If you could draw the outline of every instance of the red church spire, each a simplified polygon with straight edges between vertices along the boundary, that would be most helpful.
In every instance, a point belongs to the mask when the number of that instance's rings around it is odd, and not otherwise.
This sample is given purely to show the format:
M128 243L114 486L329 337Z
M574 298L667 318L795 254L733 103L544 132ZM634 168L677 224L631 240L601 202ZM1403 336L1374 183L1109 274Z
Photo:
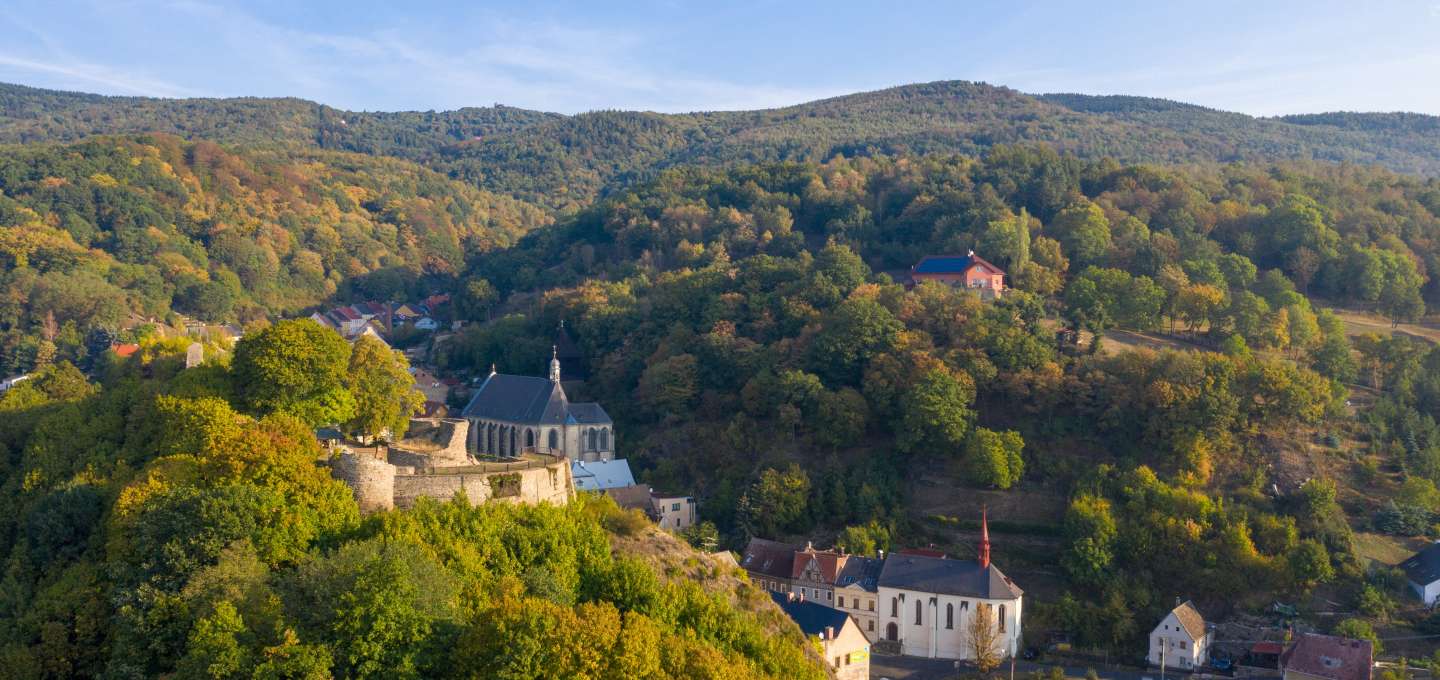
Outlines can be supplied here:
M990 564L990 541L988 533L988 527L987 510L982 507L982 531L978 549L978 560L981 568L988 568Z

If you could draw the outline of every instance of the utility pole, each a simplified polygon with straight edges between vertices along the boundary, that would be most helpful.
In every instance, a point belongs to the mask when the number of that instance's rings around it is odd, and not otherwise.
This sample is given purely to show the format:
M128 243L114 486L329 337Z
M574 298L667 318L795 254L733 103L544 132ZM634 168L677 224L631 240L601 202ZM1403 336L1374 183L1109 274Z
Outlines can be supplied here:
M1168 640L1163 637L1159 639L1161 643L1160 664L1160 680L1164 680L1165 676L1165 671L1166 649L1168 645Z

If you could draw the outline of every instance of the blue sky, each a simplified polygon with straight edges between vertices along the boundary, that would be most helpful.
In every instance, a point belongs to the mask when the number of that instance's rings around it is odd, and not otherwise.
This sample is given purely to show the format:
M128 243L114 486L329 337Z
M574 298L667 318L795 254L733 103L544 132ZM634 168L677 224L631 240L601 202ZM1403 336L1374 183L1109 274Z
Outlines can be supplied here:
M567 113L605 108L668 111L763 108L906 83L951 79L983 81L1027 91L1158 96L1259 115L1338 110L1440 112L1440 0L1271 1L1017 2L891 0L887 2L707 0L446 3L438 2L158 0L6 0L0 12L0 81L109 94L165 96L298 96L353 110L445 109L498 103Z

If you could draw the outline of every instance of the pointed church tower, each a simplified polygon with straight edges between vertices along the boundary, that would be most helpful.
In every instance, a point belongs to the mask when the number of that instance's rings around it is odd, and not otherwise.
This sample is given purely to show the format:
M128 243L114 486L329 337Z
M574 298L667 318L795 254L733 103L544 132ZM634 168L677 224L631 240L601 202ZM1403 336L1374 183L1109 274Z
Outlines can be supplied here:
M549 378L552 382L559 383L561 380L561 370L556 347L552 344L552 359L550 363Z
M990 549L991 545L988 533L988 525L987 510L982 507L982 531L978 549L978 560L981 568L988 568L990 564Z

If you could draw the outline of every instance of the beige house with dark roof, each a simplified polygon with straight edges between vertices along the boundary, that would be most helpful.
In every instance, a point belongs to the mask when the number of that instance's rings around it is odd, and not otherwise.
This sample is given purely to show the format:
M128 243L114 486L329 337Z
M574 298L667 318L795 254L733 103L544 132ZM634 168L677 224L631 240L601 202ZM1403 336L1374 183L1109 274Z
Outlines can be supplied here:
M1146 659L1150 665L1183 670L1190 670L1203 667L1208 663L1208 654L1212 637L1202 616L1189 600L1176 606L1152 631L1149 637L1149 653Z

